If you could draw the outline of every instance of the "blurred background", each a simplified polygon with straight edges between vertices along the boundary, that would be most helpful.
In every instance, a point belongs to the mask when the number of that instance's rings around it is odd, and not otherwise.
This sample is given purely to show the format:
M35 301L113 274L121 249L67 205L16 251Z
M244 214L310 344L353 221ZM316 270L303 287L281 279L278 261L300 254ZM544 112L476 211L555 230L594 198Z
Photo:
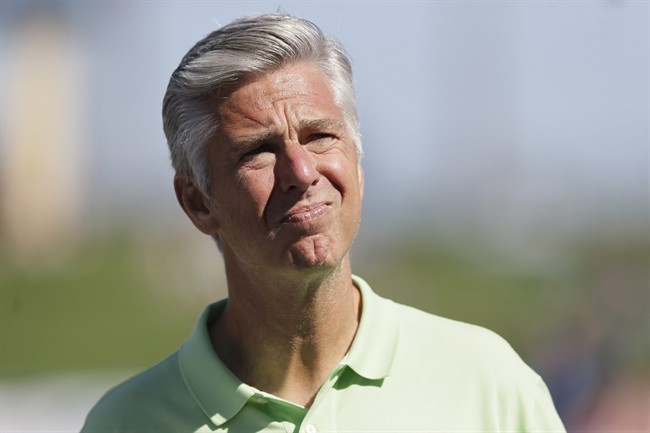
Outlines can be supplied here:
M310 19L343 43L353 60L365 151L366 190L362 228L353 250L353 266L380 294L443 316L483 325L501 334L547 382L566 426L573 432L650 432L649 69L649 5L647 1L278 2L2 1L0 12L1 62L0 193L0 432L77 431L92 404L108 387L161 359L181 345L205 304L225 296L224 270L213 242L193 228L176 203L160 115L162 99L169 76L187 50L204 35L239 16L284 10Z

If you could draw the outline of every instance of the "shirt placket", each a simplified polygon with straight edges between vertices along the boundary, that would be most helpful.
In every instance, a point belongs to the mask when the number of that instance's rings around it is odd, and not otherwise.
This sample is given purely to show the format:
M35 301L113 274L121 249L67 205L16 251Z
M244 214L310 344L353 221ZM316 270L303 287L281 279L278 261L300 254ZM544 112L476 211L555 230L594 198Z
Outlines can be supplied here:
M336 431L336 417L334 409L336 405L336 391L333 387L347 367L345 364L339 364L332 372L319 391L315 399L313 404L306 414L296 433L323 433Z

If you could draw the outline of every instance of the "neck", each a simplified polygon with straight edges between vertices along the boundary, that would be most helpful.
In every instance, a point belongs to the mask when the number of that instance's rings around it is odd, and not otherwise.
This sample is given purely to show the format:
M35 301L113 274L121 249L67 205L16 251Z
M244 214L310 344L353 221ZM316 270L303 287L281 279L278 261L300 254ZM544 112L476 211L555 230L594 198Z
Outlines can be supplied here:
M210 332L213 346L219 356L229 369L245 383L303 406L308 407L330 372L347 352L355 335L360 315L360 294L352 282L348 257L333 271L317 277L285 278L272 279L248 275L244 278L228 278L229 288L229 301L221 317L211 325Z

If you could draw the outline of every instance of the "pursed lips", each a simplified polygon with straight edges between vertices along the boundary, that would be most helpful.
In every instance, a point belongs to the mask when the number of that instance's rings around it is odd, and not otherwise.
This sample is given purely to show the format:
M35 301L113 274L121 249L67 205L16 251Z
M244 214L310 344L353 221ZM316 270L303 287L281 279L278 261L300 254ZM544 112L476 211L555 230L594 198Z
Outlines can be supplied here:
M325 202L320 202L296 208L289 211L282 219L281 223L299 223L314 220L321 217L329 211L331 207L331 203Z

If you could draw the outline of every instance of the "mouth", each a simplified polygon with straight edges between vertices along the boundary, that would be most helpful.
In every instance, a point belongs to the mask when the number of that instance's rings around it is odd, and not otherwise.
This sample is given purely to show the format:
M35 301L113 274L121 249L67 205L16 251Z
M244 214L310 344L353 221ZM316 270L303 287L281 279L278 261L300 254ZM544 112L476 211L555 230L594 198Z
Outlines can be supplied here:
M286 214L282 220L282 223L295 224L315 220L327 214L331 208L330 203L325 202L321 202L301 207L292 210Z

